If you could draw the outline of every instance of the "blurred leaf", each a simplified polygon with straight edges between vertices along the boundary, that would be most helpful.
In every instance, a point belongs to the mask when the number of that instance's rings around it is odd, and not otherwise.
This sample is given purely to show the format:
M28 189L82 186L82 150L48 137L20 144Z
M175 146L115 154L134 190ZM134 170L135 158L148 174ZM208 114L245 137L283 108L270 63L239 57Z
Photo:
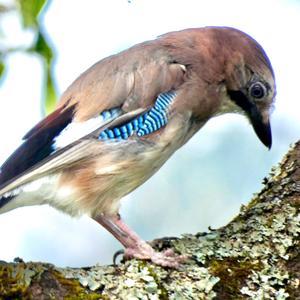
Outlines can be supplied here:
M46 4L47 0L18 0L21 14L24 28L38 28L38 16L45 4Z
M1 80L5 70L5 65L3 61L0 61L0 83L1 81Z
M54 110L56 103L57 97L55 88L54 79L51 70L51 68L47 68L46 78L45 95L44 107L47 115L48 114L50 113Z
M44 92L44 96L43 107L47 114L53 111L55 106L57 97L55 87L53 73L53 58L54 56L53 51L49 45L46 37L43 32L39 30L36 41L30 51L35 53L41 56L44 61L43 69L45 76Z
M29 50L35 52L40 55L46 60L48 66L49 65L50 65L52 61L53 57L53 52L43 33L39 30L35 45Z
M54 54L52 47L46 34L44 34L42 30L42 26L39 19L41 13L44 7L49 4L50 0L13 0L14 5L10 7L0 4L0 13L4 13L17 8L21 18L24 29L31 28L36 37L32 44L29 48L21 48L20 47L21 51L33 53L39 55L42 61L43 71L44 75L43 94L43 111L47 113L51 112L53 110L56 103L56 91L54 82L53 69L53 60ZM0 80L4 73L5 67L0 54ZM11 51L9 48L6 52L6 55L16 50Z

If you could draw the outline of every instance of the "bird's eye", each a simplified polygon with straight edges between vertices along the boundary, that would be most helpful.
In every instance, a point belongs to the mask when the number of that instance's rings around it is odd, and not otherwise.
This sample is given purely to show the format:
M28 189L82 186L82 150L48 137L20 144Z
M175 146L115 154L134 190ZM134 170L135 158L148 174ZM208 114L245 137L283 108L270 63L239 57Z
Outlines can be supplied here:
M250 94L253 98L260 99L266 96L267 92L265 85L264 85L260 82L256 82L251 85L249 89L250 93Z

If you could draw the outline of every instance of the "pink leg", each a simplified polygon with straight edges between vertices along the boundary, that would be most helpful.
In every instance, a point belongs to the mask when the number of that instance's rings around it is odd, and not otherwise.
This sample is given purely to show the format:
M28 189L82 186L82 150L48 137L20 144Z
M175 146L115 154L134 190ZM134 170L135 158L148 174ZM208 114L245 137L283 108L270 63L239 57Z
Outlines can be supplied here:
M96 221L109 231L117 239L122 243L125 248L124 256L130 258L134 258L146 260L149 260L158 265L166 267L171 267L175 268L180 266L180 264L186 260L186 256L176 255L173 250L169 249L163 252L157 252L147 243L143 240L132 230L123 222L119 216L107 216L102 214L92 218Z

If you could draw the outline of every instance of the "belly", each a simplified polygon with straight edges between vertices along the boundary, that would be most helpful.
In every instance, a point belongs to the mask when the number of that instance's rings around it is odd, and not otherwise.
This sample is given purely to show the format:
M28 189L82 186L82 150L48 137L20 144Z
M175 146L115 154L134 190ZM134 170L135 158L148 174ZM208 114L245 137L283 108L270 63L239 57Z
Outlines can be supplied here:
M74 215L74 211L78 210L76 214L87 214L93 216L100 213L109 214L114 214L119 211L120 199L135 189L142 184L157 171L172 154L170 150L165 151L148 143L144 144L135 145L133 152L131 146L122 145L95 158L84 165L81 164L64 171L61 176L58 190L55 201L49 204ZM71 198L73 203L70 203Z
M107 214L114 214L119 211L120 199L138 187L151 177L185 141L188 127L176 121L173 126L170 123L160 135L142 139L131 139L119 142L102 142L98 144L99 149L94 151L99 153L90 161L71 168L63 173L59 184L70 190L76 190L73 196L76 203L80 205L79 211L92 216L102 213Z

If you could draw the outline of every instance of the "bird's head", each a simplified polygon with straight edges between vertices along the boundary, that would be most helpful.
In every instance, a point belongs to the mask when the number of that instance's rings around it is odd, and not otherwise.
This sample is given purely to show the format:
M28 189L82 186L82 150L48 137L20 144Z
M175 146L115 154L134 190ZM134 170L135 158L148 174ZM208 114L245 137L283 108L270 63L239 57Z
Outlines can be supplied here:
M225 39L222 44L227 46L223 49L225 52L225 76L226 96L227 100L224 105L223 109L229 111L243 113L249 120L253 127L256 134L263 144L270 149L272 144L272 137L270 123L270 115L275 95L275 82L273 70L269 60L262 47L253 39L244 33L240 31L230 28L223 28L224 32L219 36Z

